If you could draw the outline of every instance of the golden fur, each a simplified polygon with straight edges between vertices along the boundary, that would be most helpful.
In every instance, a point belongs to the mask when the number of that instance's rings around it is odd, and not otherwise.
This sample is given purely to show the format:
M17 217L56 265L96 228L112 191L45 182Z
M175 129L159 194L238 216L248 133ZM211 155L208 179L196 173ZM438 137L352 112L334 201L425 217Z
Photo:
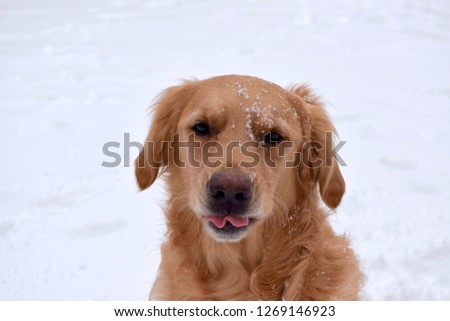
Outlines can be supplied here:
M218 242L208 233L200 216L204 210L205 187L208 180L219 168L187 166L183 168L174 165L173 153L158 143L165 141L173 141L175 133L180 133L181 139L186 139L194 123L199 120L206 120L218 129L214 139L223 145L231 141L245 142L254 139L253 133L264 132L278 125L296 146L286 150L285 158L297 152L313 153L316 159L325 159L324 150L302 150L306 142L313 141L325 144L326 133L335 131L319 100L305 85L286 89L254 77L230 75L199 81L188 81L164 91L156 103L153 121L146 141L155 142L154 148L145 147L136 161L136 177L140 189L148 188L160 173L165 175L169 197L165 212L167 223L167 239L161 249L162 259L158 275L149 298L157 300L358 300L363 278L355 255L346 238L335 234L327 220L327 212L321 204L321 200L331 209L338 207L345 190L345 183L335 158L329 166L314 167L305 162L294 168L279 166L271 168L262 163L250 168L241 168L238 164L244 157L233 151L232 169L246 173L253 178L254 194L251 207L259 216L244 238L236 242ZM262 158L266 151L260 146L254 149ZM181 150L180 157L186 160L189 155ZM248 132L249 118L252 126L252 135ZM195 138L204 145L205 138ZM150 156L156 163L149 165ZM195 158L201 160L201 155L196 153Z

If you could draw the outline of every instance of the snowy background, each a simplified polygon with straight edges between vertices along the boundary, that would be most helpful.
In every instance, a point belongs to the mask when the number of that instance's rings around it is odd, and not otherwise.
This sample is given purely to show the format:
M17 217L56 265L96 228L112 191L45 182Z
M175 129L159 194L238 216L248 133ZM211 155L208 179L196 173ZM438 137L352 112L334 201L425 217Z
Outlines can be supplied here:
M202 78L233 73L257 76L283 85L307 82L325 99L342 140L347 141L340 154L349 166L343 169L348 186L343 204L332 217L334 227L351 238L367 276L364 298L371 300L450 300L450 172L447 165L450 159L450 2L385 0L361 1L232 1L80 0L75 1L41 0L0 1L0 180L0 300L146 300L159 263L159 248L165 228L161 208L164 197L162 183L138 194L132 167L104 168L100 163L112 160L102 154L102 145L109 141L120 141L123 156L124 133L130 133L131 140L143 142L149 123L147 108L156 93L186 77ZM137 149L132 149L131 161L137 154Z

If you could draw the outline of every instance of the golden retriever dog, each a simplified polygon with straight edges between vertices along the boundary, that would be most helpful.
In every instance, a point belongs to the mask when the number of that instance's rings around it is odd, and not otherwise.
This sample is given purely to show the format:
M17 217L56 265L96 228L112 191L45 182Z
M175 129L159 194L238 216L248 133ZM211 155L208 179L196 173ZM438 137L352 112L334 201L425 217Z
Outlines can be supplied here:
M358 261L346 238L335 234L327 219L330 211L338 207L345 190L345 183L339 168L332 139L334 130L321 102L306 86L297 86L287 89L255 77L232 75L226 75L203 80L186 81L163 92L155 104L152 124L144 147L135 162L137 182L141 190L148 188L160 174L165 174L168 196L165 212L167 226L167 239L162 246L159 273L150 293L151 300L358 300L363 278Z

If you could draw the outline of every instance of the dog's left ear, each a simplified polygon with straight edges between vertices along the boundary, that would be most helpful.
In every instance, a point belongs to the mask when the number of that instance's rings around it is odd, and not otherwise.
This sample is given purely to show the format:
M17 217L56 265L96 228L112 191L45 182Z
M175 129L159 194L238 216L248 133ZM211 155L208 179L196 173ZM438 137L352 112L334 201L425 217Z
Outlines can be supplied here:
M290 89L290 92L301 98L300 107L303 112L301 113L303 128L305 136L309 138L302 151L303 157L302 171L307 172L312 182L318 184L321 197L324 202L329 208L334 209L338 207L345 192L345 182L335 156L333 138L337 133L318 97L314 95L308 87L303 85Z
M181 85L167 88L159 97L153 107L154 111L153 121L148 135L145 142L144 147L135 161L135 174L139 188L143 190L151 186L164 167L168 165L171 152L169 149L169 145L176 133L177 124L182 110L188 102L194 91L195 81L184 81Z

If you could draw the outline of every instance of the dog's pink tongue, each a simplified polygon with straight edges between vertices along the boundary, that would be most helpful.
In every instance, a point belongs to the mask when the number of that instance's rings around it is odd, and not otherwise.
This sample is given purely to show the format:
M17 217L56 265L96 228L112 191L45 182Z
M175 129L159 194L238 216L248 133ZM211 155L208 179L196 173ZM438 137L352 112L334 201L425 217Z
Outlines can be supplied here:
M247 226L248 224L248 217L239 217L227 216L223 217L211 216L207 216L206 219L208 222L212 222L217 228L222 228L225 226L226 222L230 222L234 227L240 227Z

